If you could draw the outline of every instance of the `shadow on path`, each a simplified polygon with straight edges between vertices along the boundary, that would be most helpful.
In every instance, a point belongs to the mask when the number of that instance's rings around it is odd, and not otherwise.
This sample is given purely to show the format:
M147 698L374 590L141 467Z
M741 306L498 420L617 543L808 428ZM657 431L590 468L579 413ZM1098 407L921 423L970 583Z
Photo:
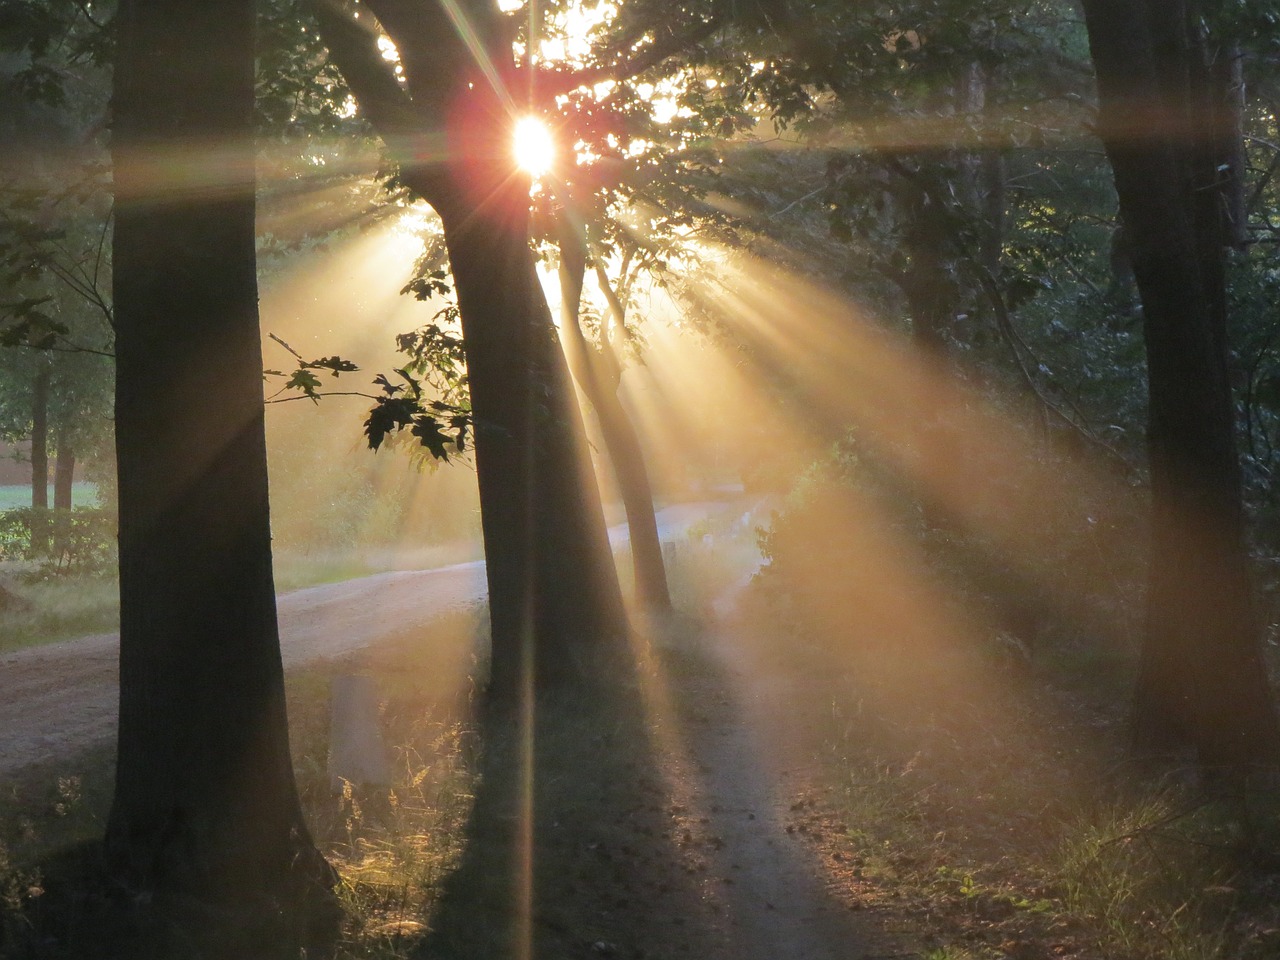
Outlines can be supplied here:
M772 724L782 703L745 679L747 666L732 667L732 640L686 628L664 630L661 642L643 645L637 680L557 692L538 704L532 730L532 781L521 758L523 740L509 716L489 717L484 732L483 778L468 827L463 861L447 882L429 935L415 956L437 960L460 958L644 958L750 960L842 960L865 956L868 939L847 905L828 894L820 861L801 837L788 830L798 782L790 779L789 737L764 737L761 724Z

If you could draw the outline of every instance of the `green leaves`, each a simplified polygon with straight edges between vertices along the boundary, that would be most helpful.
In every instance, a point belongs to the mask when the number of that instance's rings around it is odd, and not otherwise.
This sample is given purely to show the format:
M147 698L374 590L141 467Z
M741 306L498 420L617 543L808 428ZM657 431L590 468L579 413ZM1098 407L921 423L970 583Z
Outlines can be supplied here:
M449 462L451 456L466 452L468 435L472 427L472 415L469 402L451 403L440 400L423 401L423 384L404 369L395 371L406 381L403 385L393 383L384 375L379 375L374 382L383 389L383 396L378 397L364 424L364 432L372 449L377 450L388 438L408 427L410 433L435 461Z
M0 346L10 347L21 346L44 350L54 348L60 339L70 333L67 325L54 319L39 308L53 300L52 296L40 296L7 303L0 303Z
M273 397L289 391L298 391L303 395L315 402L323 395L321 391L322 381L313 371L326 370L335 378L344 373L359 371L359 367L353 362L337 356L328 356L313 360L306 360L284 340L274 334L269 334L270 338L287 350L299 363L287 381ZM283 371L269 369L264 371L264 377L284 376Z
M427 274L416 276L400 290L402 295L413 295L418 301L426 301L435 296L447 297L451 292L451 287L447 281L448 273L442 269L436 269Z

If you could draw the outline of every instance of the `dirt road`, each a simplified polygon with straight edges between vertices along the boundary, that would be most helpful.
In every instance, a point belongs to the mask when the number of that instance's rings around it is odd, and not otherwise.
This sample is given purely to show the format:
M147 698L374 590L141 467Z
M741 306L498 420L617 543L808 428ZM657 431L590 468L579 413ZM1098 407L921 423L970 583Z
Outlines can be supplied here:
M112 632L0 655L0 779L38 762L56 760L114 737L118 704L117 652L119 636ZM279 598L281 644L286 670L363 649L449 613L484 601L487 591L482 560L435 569L387 572L354 580L293 591ZM727 503L697 503L672 506L658 513L660 534L665 541L679 538L699 519L734 508ZM625 524L610 529L610 537L616 548L628 540Z

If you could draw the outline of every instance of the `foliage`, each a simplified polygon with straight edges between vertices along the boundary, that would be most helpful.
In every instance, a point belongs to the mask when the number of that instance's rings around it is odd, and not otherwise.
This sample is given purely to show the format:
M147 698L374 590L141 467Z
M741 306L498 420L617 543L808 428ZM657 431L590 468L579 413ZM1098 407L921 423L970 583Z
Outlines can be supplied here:
M73 576L101 576L112 572L115 560L116 519L113 511L105 508L81 508L70 510L20 508L0 512L0 561L30 561L35 563L35 575L42 578Z

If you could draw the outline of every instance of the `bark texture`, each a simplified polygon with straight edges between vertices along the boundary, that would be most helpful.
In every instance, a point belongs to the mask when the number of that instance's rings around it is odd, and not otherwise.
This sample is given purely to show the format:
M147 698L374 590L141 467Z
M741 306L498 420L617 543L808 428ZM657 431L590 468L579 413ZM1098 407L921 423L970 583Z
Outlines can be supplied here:
M120 705L116 788L106 834L109 866L128 888L150 893L160 908L182 911L185 903L215 904L227 923L216 935L219 951L259 955L266 935L292 955L334 916L329 909L334 874L311 843L301 814L290 757L271 559L254 243L253 48L254 5L246 0L213 3L125 0L119 10L113 145L115 171L114 296L116 323L116 445L119 481Z
M1100 132L1113 168L1120 209L1142 303L1149 383L1149 452L1152 505L1152 556L1136 710L1138 741L1151 748L1194 747L1204 766L1233 766L1275 759L1280 736L1259 648L1258 627L1244 541L1241 484L1227 362L1225 248L1230 236L1222 206L1223 130L1231 125L1218 112L1226 94L1215 90L1194 4L1179 0L1086 0L1084 6L1100 101Z

